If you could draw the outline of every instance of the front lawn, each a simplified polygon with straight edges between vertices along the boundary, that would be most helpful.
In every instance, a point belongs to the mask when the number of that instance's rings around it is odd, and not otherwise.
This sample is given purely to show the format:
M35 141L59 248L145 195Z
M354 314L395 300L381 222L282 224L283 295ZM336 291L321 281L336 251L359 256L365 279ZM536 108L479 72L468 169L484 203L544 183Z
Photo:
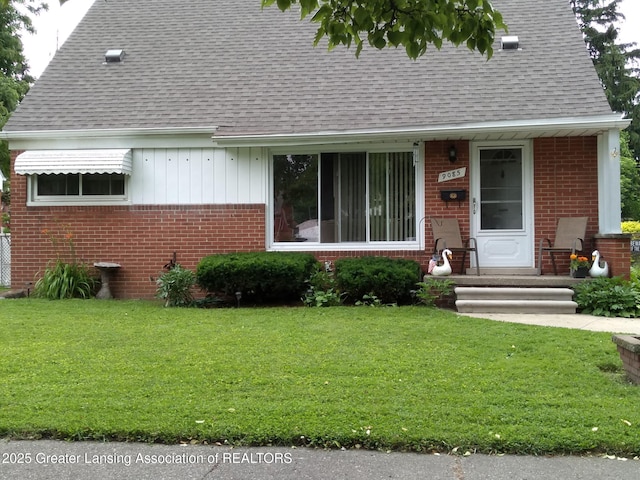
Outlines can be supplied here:
M0 301L0 436L174 442L191 440L251 445L306 445L430 451L467 451L541 454L600 452L631 456L640 454L640 387L629 385L624 379L618 354L609 334L511 324L461 317L451 312L418 307L384 308L362 307L236 309L164 309L156 303L127 301L53 301L27 299Z

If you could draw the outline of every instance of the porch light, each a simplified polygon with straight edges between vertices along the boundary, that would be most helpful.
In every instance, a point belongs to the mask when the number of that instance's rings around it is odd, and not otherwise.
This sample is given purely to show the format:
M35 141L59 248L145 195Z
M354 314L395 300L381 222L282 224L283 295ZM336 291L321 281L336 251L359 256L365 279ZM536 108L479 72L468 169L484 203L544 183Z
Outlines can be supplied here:
M455 145L451 145L449 148L448 157L449 155L449 160L452 164L453 163L457 161L457 151Z

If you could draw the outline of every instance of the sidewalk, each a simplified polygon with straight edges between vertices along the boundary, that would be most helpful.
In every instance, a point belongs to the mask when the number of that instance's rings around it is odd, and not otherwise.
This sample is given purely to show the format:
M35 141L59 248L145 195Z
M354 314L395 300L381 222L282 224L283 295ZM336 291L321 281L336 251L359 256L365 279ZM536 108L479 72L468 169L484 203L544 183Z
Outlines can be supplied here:
M325 480L375 480L379 479L424 480L556 480L590 479L609 480L637 477L640 466L640 461L597 457L554 457L423 454L407 453L389 453L358 450L320 450L284 447L236 448L213 446L173 446L144 444L40 441L0 441L0 479L49 480L91 479L96 480L210 480Z

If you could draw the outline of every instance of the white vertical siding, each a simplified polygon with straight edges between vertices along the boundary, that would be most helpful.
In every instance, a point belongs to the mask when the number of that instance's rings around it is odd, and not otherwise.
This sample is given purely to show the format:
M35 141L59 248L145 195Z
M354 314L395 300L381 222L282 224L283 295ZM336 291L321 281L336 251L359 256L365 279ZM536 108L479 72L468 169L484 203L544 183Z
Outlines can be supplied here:
M133 151L133 172L130 179L129 188L132 204L207 204L266 203L267 181L267 160L261 148L231 148L227 149L201 148L183 149L137 149Z
M212 180L214 189L213 194L213 203L220 204L226 203L227 177L227 172L228 168L227 163L227 154L226 150L217 149L212 152L214 164L213 176Z
M163 178L157 178L158 184L163 185L165 190L166 203L173 204L179 204L179 186L180 170L178 164L178 149L165 149L166 159L166 176ZM159 167L158 162L156 162L156 167ZM158 192L156 192L156 197L159 197Z

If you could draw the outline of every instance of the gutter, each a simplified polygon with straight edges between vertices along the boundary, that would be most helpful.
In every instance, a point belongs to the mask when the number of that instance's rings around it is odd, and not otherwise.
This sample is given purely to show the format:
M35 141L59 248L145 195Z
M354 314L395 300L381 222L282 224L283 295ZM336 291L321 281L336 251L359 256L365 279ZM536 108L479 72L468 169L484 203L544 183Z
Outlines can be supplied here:
M217 130L218 126L200 126L202 127L164 128L131 128L56 130L10 131L0 131L0 140L8 140L10 150L50 150L134 148L154 148L211 147L211 137Z
M588 117L576 117L475 123L378 129L277 134L242 135L213 134L214 147L268 147L325 144L335 144L382 141L469 140L481 140L501 138L520 139L542 136L549 136L551 131L553 136L592 135L613 129L622 130L629 126L631 119L625 119L618 113Z

